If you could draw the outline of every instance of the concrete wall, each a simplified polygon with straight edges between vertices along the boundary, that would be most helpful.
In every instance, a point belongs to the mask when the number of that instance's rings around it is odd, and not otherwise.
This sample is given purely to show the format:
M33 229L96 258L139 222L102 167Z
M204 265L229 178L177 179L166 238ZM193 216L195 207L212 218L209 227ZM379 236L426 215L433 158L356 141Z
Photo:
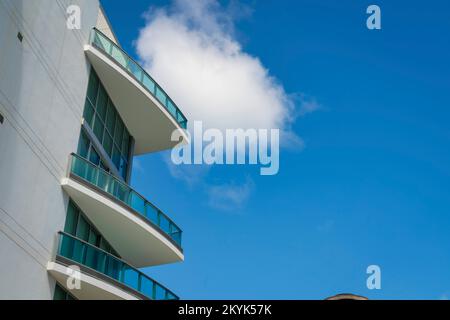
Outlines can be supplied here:
M46 273L46 264L54 256L57 232L63 229L68 199L60 185L60 181L66 174L70 152L76 151L90 68L82 48L88 41L91 28L96 25L99 7L98 0L0 0L0 112L4 117L4 122L0 127L0 299L52 299L55 281ZM66 26L66 7L72 4L79 5L81 9L81 30L69 30ZM21 43L17 37L19 31L24 36Z

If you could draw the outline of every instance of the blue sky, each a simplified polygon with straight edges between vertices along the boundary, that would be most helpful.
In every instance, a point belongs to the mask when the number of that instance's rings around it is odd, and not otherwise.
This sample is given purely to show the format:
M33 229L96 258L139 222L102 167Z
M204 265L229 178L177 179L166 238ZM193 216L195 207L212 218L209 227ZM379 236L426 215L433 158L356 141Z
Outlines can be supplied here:
M290 123L290 130L303 141L304 148L282 148L280 155L280 172L274 176L260 176L256 166L215 166L208 169L198 167L176 175L167 162L167 152L138 157L132 180L133 187L166 212L183 230L184 263L145 269L147 273L186 299L321 299L337 293L352 292L376 299L437 299L450 297L450 112L450 37L450 4L446 1L345 1L255 1L239 3L222 1L224 33L240 44L242 52L258 60L289 96L294 95L295 113L299 116ZM171 17L172 1L139 1L126 5L118 1L102 1L124 50L146 65L136 46L139 30L149 25L142 15L150 9L169 8L165 15ZM366 28L366 7L371 4L380 5L382 17L382 30L371 31ZM366 267L372 264L380 265L382 274L382 290L367 290L366 285ZM177 93L176 80L171 86L160 72L166 90L172 96L171 87L176 94L176 102L183 111L183 95ZM318 109L302 117L303 98L314 102ZM217 193L210 190L234 190L229 198L217 199ZM191 85L195 86L195 74L191 74Z

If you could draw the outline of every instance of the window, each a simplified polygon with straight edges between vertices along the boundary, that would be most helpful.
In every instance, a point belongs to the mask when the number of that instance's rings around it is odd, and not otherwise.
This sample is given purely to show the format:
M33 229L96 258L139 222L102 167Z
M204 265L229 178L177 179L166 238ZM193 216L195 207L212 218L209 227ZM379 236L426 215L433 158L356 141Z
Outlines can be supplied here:
M77 300L63 288L58 284L56 284L55 287L54 295L53 299L56 300Z
M76 205L71 199L69 202L64 231L69 234L87 242L99 248L120 258L120 257L117 253L98 231L89 221L84 214Z
M86 124L90 127L123 178L126 179L129 157L130 144L131 138L129 133L114 105L93 69L91 69L87 95L83 115ZM98 165L100 160L90 156L92 152L88 145L84 140L90 140L85 136L80 137L79 154L94 163Z

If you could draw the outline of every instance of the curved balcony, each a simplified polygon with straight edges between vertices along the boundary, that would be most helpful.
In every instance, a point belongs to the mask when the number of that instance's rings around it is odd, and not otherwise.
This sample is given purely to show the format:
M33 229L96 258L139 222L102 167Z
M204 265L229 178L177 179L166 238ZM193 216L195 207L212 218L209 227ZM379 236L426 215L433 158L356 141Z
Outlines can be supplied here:
M135 141L135 155L162 150L174 147L179 141L171 141L170 137L174 130L179 129L184 142L188 141L187 136L183 129L187 129L187 119L173 101L148 73L116 44L98 30L94 28L91 35L90 45L85 46L85 51L88 58L102 82Z
M163 264L181 261L184 259L181 243L182 232L180 228L159 209L119 179L76 154L72 154L70 163L69 176L62 180L62 187L116 250L121 257L138 267Z
M132 300L141 299L164 300L177 300L178 298L175 294L154 280L121 259L95 246L64 232L59 232L59 239L56 257L54 262L50 262L47 267L49 273L74 296L79 299L121 299ZM68 277L76 278L73 270L75 270L73 266L79 267L80 284L79 288L68 288Z

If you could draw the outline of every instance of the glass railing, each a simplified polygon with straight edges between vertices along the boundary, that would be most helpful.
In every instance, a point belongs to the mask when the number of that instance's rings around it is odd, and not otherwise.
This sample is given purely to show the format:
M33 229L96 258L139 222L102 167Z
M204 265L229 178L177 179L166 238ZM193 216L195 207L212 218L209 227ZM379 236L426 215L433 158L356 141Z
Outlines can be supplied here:
M162 232L169 236L177 245L181 249L182 230L159 209L127 185L113 175L98 167L89 161L76 154L71 155L70 173L82 179L105 192L135 211L158 227Z
M162 104L182 128L187 129L187 119L172 100L151 76L137 63L130 57L117 45L101 32L94 28L91 35L91 42L94 46L110 56L116 63L126 70Z
M64 232L59 232L58 255L90 268L115 280L139 292L150 299L157 300L178 300L177 296L163 286L140 271L126 263L122 260L91 244Z

